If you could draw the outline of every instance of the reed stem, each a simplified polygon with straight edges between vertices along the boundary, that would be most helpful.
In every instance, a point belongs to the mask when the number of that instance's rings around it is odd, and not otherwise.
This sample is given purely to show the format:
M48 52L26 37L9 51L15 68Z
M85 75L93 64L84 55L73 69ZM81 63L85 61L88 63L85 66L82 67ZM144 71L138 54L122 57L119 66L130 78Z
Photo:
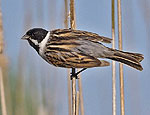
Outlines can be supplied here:
M72 115L76 115L76 77L77 76L72 76ZM74 4L74 0L70 0L70 23L71 29L75 29L76 28L75 23L75 11ZM75 68L72 68L72 74L74 75L75 71Z
M79 103L80 99L78 98L80 98L79 93L79 91L77 91L76 102L76 115L79 115Z
M5 97L4 86L3 79L2 70L0 66L0 92L1 96L0 94L1 99L1 103L2 111L2 115L7 115L6 106Z
M70 23L71 29L75 29L76 28L75 17L75 11L74 4L74 0L70 0Z
M72 115L76 115L76 76L72 76ZM72 75L75 75L75 68L72 68Z
M72 112L71 107L72 103L71 105L71 98L72 100L71 93L71 88L70 75L70 69L68 69L68 81L67 79L68 85L68 114L71 115Z
M116 66L115 61L112 61L112 111L113 115L116 115L116 69L115 64ZM116 1L112 0L112 48L115 49L115 2Z
M119 69L120 81L120 102L121 106L120 104L121 110L121 115L125 115L125 111L124 98L124 85L123 70L123 64L120 63L119 65ZM118 0L117 6L118 8L118 30L119 44L119 49L122 50L122 21L121 17L122 19L121 14L121 0Z
M68 69L67 73L68 71L68 80L67 78L68 85L68 114L71 115L72 111L71 110L71 88L70 75L70 69ZM65 17L64 22L65 28L68 28L68 0L64 0L65 4Z
M79 78L78 81L79 95L80 103L80 109L81 115L84 115L84 106L83 97L82 88L81 75L79 75L78 78Z
M4 83L2 69L1 65L2 66L1 64L0 66L0 95L1 101L2 115L7 115L6 104L5 96ZM3 56L3 47L4 49L3 40L3 28L2 19L1 4L1 0L0 1L0 56Z

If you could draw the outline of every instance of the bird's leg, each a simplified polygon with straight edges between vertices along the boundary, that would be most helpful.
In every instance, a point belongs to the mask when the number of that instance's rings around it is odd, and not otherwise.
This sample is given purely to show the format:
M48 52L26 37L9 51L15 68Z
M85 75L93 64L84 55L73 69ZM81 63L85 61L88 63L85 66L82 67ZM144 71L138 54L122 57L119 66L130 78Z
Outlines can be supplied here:
M76 77L75 68L72 68L71 76L70 76L72 81L73 77L74 77L78 78Z
M82 72L88 68L84 68L82 69L76 73L76 76ZM78 77L77 76L77 78L78 78Z
M71 81L73 77L77 77L75 78L78 79L78 74L79 74L88 68L84 68L82 69L76 73L75 74L74 68L71 74Z

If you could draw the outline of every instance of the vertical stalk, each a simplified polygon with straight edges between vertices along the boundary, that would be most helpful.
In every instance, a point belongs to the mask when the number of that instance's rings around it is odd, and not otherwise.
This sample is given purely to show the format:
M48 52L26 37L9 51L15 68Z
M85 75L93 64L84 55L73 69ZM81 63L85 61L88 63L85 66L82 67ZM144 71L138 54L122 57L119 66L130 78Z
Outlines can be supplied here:
M1 66L2 66L1 64L0 69L0 93L1 103L2 111L2 115L7 115L6 104L5 96L4 85L3 75ZM0 56L4 55L3 54L3 30L2 19L1 4L1 0L0 1Z
M115 65L116 65L114 60L113 62L112 60L112 111L113 115L116 115L116 70ZM112 0L112 48L115 49L115 2L116 1Z
M0 92L1 96L0 94L1 99L1 103L2 111L2 115L7 115L6 106L5 97L4 86L3 79L2 70L0 66Z
M72 78L72 115L75 115L76 113L76 78L74 75ZM71 29L75 29L76 28L75 23L75 11L74 4L74 0L70 0L70 23ZM76 73L75 72L75 68L72 68L72 74Z
M120 104L121 108L121 115L125 115L125 111L124 100L124 86L123 71L123 64L120 63L119 66L120 81L120 96L121 106ZM122 50L122 27L121 12L121 0L118 0L118 5L117 3L118 7L118 30L119 44L119 49Z
M82 89L81 78L79 75L78 84L79 92L77 94L78 94L77 98L75 97L73 97L72 104L73 104L72 107L73 108L72 111L73 115L75 114L78 115L79 113L79 105L78 104L80 100L81 114L82 115L84 115L84 111L83 100ZM76 28L75 17L75 10L74 5L75 7L74 2L74 0L70 0L70 23L71 29L75 29ZM77 87L73 85L74 84L77 84L75 83L76 81L74 76L72 80L72 87L73 86L76 87L74 89ZM72 71L72 73L75 72L75 68L73 68ZM76 110L74 113L73 109L74 111L74 105ZM72 92L72 94L76 93L77 92ZM73 88L72 91L74 91ZM76 100L76 101L73 100L77 99ZM76 94L74 95L76 96Z
M79 91L77 91L76 102L76 115L79 115L79 99L80 101L79 97L80 99L79 95Z
M68 80L67 78L68 86L68 114L71 115L71 89L70 76L70 69L68 69ZM64 22L65 28L68 28L68 0L64 0L65 4L65 17Z
M78 81L79 95L80 103L80 107L81 115L84 115L84 107L83 98L82 87L81 76L79 74L78 79L79 77Z
M71 29L75 29L76 28L75 17L75 11L74 4L74 0L70 0L70 23Z
M67 79L68 85L68 114L71 115L72 111L71 110L71 88L70 75L70 69L68 69L68 81Z
M75 76L72 76L72 115L76 115L76 80ZM72 69L72 73L74 74L75 73L75 69L73 67Z

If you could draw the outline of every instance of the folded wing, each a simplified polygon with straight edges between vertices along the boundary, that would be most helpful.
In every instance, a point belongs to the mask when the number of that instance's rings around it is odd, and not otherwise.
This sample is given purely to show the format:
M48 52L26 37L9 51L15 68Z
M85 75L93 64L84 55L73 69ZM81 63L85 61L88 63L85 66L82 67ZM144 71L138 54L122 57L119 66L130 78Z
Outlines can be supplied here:
M96 42L98 42L111 43L112 39L106 37L100 36L98 34L90 32L78 30L68 29L55 29L57 30L52 30L51 33L53 34L50 34L54 36L52 37L56 37L57 40L57 38L62 39L60 38L65 39L66 39L66 40L71 38L72 39L82 39L91 41Z

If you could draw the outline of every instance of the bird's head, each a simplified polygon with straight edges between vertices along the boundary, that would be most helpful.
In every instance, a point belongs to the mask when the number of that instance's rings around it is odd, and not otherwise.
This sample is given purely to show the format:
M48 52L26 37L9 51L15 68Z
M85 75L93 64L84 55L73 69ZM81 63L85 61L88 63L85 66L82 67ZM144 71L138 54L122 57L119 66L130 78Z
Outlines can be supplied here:
M30 29L28 32L27 30L26 34L20 39L27 40L32 47L38 52L39 50L39 45L43 40L46 36L48 32L47 30L40 28L32 28L34 29Z

